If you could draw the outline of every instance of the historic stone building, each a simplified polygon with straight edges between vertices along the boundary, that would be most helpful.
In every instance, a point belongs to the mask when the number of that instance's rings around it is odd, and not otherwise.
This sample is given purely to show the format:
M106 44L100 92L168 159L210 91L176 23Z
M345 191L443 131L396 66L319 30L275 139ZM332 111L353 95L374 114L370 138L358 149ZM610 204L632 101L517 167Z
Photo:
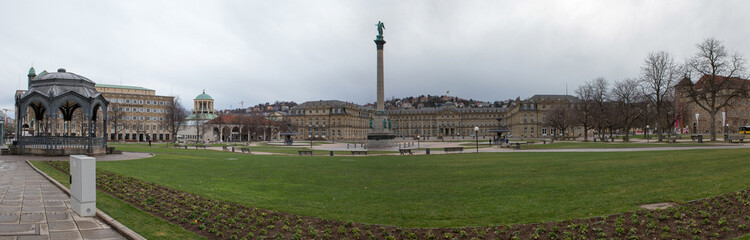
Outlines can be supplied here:
M173 138L166 127L165 120L165 114L169 113L169 108L174 100L174 96L164 96L156 95L155 90L145 88L136 86L112 85L106 84L96 84L96 89L110 102L109 115L110 132L109 141L169 141Z
M676 130L684 133L709 133L710 129L710 116L706 111L695 103L688 93L689 88L700 87L711 76L703 76L694 84L689 78L683 78L675 87L675 111L677 114ZM737 96L730 100L728 105L720 110L716 115L716 133L737 133L740 127L746 126L750 125L750 99L744 96ZM739 78L732 78L718 77L717 83L723 81L729 81L729 83L723 84L724 89L719 95L725 95L737 90L741 90L746 94L750 93L750 80ZM717 102L723 102L722 97L719 97ZM724 117L721 116L724 111Z
M507 116L506 122L510 129L510 134L514 137L527 137L531 138L542 137L551 137L553 133L548 121L552 110L557 107L561 107L565 105L572 108L573 104L578 100L576 97L568 95L535 95L522 101L518 98L512 105ZM582 128L576 126L569 129L566 133L556 132L566 136L578 136L582 134Z
M393 120L393 131L399 137L415 137L419 136L423 139L452 137L452 139L459 138L465 138L474 135L474 128L479 126L478 136L483 138L487 136L493 136L496 134L489 131L506 125L504 118L509 108L457 108L451 102L443 106L435 108L431 107L416 109L388 110L388 114Z
M210 141L214 138L212 134L205 134L207 127L204 126L205 123L218 117L214 108L214 100L210 95L206 94L204 89L204 91L193 99L194 105L190 115L186 119L185 123L177 134L185 141L192 142L202 142L207 140Z
M309 138L324 140L342 139L353 140L365 140L370 130L370 120L374 109L364 107L356 104L335 100L321 100L305 102L289 109L287 116L290 124L294 126L298 134L292 138L296 140L311 139Z

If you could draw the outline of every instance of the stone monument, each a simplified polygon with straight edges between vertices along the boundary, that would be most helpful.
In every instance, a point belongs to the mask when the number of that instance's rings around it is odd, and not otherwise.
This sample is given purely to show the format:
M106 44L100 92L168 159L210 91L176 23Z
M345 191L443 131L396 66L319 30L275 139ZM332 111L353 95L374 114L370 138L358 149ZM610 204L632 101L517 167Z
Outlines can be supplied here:
M377 100L376 109L371 120L370 124L371 132L368 134L367 149L380 149L396 147L395 137L391 129L392 125L384 108L384 78L383 55L383 47L386 42L383 37L384 24L379 21L377 25L378 33L374 41L377 48Z

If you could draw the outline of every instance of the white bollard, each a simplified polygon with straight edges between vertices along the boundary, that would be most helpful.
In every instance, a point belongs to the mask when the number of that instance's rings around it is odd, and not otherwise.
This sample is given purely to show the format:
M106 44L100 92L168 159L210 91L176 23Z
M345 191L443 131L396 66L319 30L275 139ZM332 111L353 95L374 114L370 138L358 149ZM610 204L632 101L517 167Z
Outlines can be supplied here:
M83 217L94 216L96 213L96 178L95 174L96 160L94 157L90 157L83 155L70 155L70 164L71 182L70 186L71 194L71 200L70 202L72 210Z

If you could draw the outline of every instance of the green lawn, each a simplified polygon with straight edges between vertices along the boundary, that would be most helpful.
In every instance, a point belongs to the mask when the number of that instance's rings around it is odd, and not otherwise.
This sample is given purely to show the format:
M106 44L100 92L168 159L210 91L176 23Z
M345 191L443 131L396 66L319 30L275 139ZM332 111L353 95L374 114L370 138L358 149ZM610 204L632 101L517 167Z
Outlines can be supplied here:
M101 168L180 190L196 193L212 198L273 210L331 219L412 227L446 227L511 224L588 217L636 210L639 204L669 201L683 202L747 188L750 184L750 166L747 159L750 149L733 149L729 150L701 150L610 153L512 153L358 157L315 157L246 155L197 150L190 154L160 153L150 159L97 163Z
M181 154L212 153L217 153L217 150L199 149L195 149L194 147L180 148L167 147L163 144L155 145L155 144L150 147L146 144L137 144L130 143L126 144L109 144L109 146L114 147L118 150L136 152L172 153ZM278 146L263 144L260 146L235 146L235 153L241 153L240 148L247 148L251 150L251 152L263 152L274 153L291 154L296 155L300 151L310 151L309 147L293 146ZM367 151L371 154L375 154L398 153L398 151ZM329 155L330 151L322 150L314 150L314 155ZM351 151L334 151L334 155L351 155ZM230 152L232 146L229 146Z
M148 213L136 208L125 202L111 196L101 191L97 190L97 208L147 239L205 239L205 238L171 223L165 221ZM65 186L69 188L69 176L39 161L33 161L34 166L41 170Z
M555 143L551 143L543 144L538 143L531 145L526 145L522 147L525 149L567 149L590 148L640 148L663 147L678 147L701 146L714 146L714 144L704 143L703 144L690 142L691 143L658 143L614 142L564 142L556 141Z

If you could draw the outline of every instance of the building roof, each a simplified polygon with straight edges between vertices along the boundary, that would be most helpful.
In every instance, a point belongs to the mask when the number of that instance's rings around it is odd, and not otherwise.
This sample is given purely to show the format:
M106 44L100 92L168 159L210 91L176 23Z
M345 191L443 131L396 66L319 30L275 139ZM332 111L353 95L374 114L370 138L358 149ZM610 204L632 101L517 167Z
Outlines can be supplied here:
M117 85L105 84L96 84L96 87L107 88L129 89L134 90L139 90L154 91L154 90L136 86Z
M444 111L448 111L460 113L469 113L492 112L507 112L508 108L504 107L498 108L493 107L489 108L458 108L451 106L444 106L440 107L427 107L416 109L409 109L389 110L385 111L389 114L421 114L436 113Z
M29 76L36 76L35 70L32 66L29 70L28 75Z
M199 95L194 99L197 100L213 100L213 98L209 95L205 93L205 90L203 90L203 93Z
M703 88L704 84L709 84L713 80L714 80L713 85L717 87L721 87L723 89L739 89L750 90L750 80L744 79L737 77L733 77L729 78L722 76L716 76L715 79L708 75L704 75L696 82L695 87L697 89ZM728 81L728 83L724 83L724 81Z
M187 119L185 120L211 120L217 118L218 116L217 114L207 113L194 113L185 118Z
M525 100L528 101L555 101L564 100L573 101L577 101L578 99L577 97L570 95L535 95Z
M74 73L66 72L66 69L60 68L57 72L49 73L43 75L39 75L32 79L29 84L29 90L23 94L22 98L35 92L39 93L47 97L54 97L69 92L75 92L84 97L93 98L101 94L94 87L95 83L87 78Z

